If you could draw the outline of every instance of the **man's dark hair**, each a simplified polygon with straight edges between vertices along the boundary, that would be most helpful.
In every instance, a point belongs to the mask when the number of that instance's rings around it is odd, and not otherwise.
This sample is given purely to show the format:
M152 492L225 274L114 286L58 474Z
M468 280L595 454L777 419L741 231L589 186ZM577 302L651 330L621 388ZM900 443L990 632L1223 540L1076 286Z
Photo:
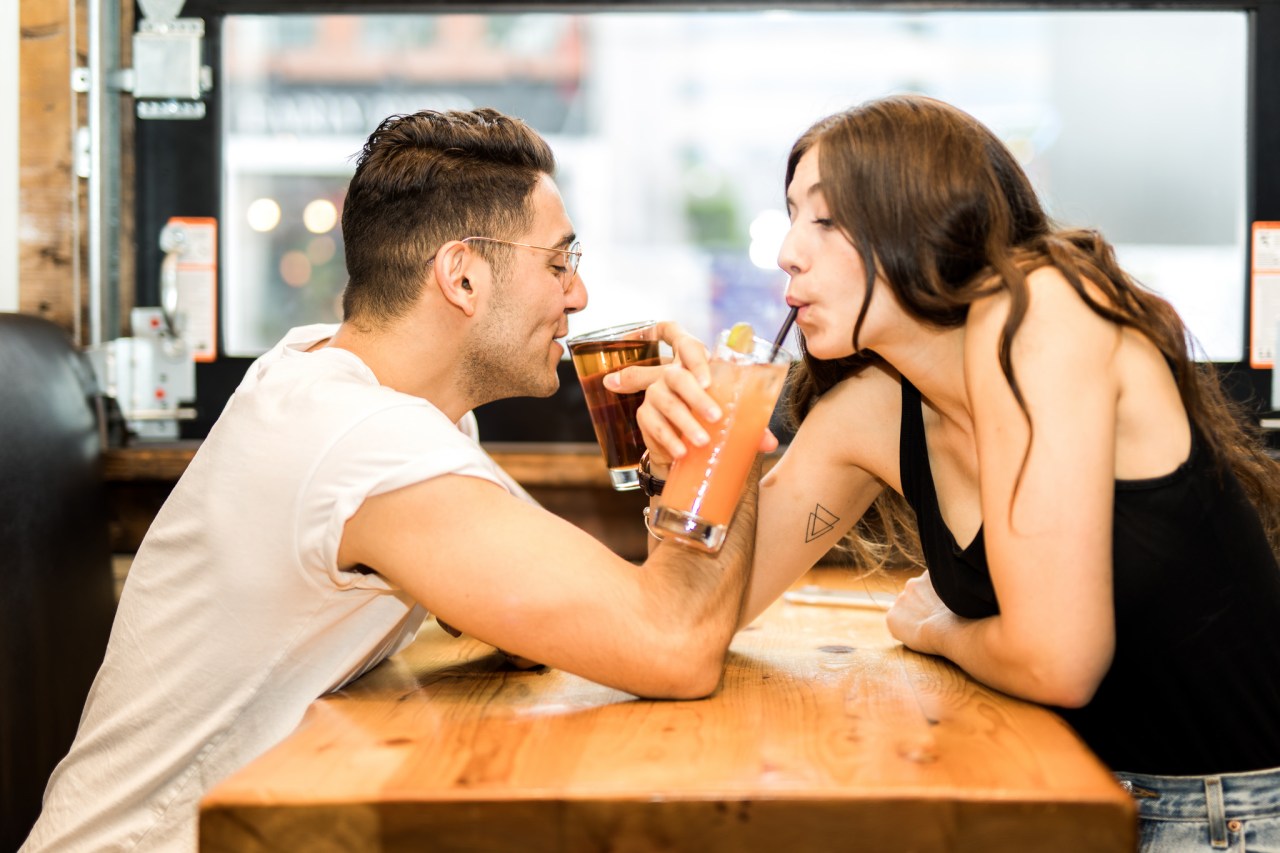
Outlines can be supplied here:
M530 227L533 214L529 197L541 174L554 174L555 159L547 143L524 122L487 108L466 111L425 111L388 117L370 136L358 158L343 207L342 229L349 280L342 298L346 321L380 323L402 316L418 297L430 261L443 243L473 235L513 240ZM470 244L501 271L508 247L480 242Z

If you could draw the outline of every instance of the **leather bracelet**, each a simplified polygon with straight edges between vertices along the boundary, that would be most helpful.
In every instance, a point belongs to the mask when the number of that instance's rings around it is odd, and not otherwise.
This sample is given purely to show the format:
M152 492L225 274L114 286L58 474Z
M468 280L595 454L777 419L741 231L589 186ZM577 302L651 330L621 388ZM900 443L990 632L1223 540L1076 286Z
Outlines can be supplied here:
M652 475L650 471L650 457L647 449L642 455L637 468L637 476L641 492L649 497L661 496L666 481Z

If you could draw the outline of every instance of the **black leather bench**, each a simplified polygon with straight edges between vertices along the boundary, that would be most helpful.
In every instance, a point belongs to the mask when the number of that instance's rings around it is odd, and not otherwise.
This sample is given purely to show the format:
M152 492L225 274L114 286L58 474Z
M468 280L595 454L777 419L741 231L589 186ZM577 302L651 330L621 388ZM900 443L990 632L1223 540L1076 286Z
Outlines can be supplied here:
M37 317L0 312L0 670L0 851L17 850L37 816L47 778L71 744L89 687L102 659L115 609L94 377L88 362L58 326Z

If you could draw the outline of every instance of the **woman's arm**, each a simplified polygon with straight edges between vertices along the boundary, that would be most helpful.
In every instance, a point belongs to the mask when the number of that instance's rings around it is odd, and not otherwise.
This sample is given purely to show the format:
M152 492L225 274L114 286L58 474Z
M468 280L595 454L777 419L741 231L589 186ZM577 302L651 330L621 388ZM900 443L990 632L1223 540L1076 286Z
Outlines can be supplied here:
M1030 415L1031 429L997 360L998 344L1011 300L1003 292L974 305L966 325L965 380L975 429L986 552L1001 615L976 621L959 618L941 606L926 576L910 585L890 615L890 630L911 648L948 657L976 678L1014 695L1058 706L1086 705L1111 664L1115 640L1111 563L1118 377L1114 361L1120 330L1091 311L1054 268L1042 268L1029 276L1030 306L1012 347L1013 370Z
M844 536L886 485L883 477L896 486L901 387L896 375L876 365L828 390L806 418L787 451L761 483L754 566L740 625L749 623ZM610 387L624 392L646 389L646 399L637 417L650 452L652 473L665 479L671 460L682 455L701 430L693 411L712 421L706 410L714 404L694 372L705 365L705 350L685 346L679 362L662 368L658 377L630 369L619 372ZM771 437L767 436L762 451L771 448Z
M884 489L887 482L871 472L876 471L897 486L897 429L900 421L901 387L896 377L875 366L849 378L827 392L804 420L784 455L761 482L753 574L750 579L740 624L745 627L842 539Z

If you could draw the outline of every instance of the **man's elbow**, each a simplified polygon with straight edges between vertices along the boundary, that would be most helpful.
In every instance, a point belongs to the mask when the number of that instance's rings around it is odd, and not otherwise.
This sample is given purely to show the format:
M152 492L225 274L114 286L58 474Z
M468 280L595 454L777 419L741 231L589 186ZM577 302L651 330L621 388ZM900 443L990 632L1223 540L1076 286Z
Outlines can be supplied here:
M667 698L689 700L706 698L715 693L721 683L724 672L723 658L693 668L686 667L679 679L672 684L672 690Z
M719 686L722 676L722 670L708 670L696 673L675 675L671 677L656 679L646 685L636 694L644 698L653 699L694 700L706 698L713 694Z
M706 698L715 692L720 685L724 672L725 648L703 650L685 647L667 651L647 672L636 693L644 698L688 700Z

